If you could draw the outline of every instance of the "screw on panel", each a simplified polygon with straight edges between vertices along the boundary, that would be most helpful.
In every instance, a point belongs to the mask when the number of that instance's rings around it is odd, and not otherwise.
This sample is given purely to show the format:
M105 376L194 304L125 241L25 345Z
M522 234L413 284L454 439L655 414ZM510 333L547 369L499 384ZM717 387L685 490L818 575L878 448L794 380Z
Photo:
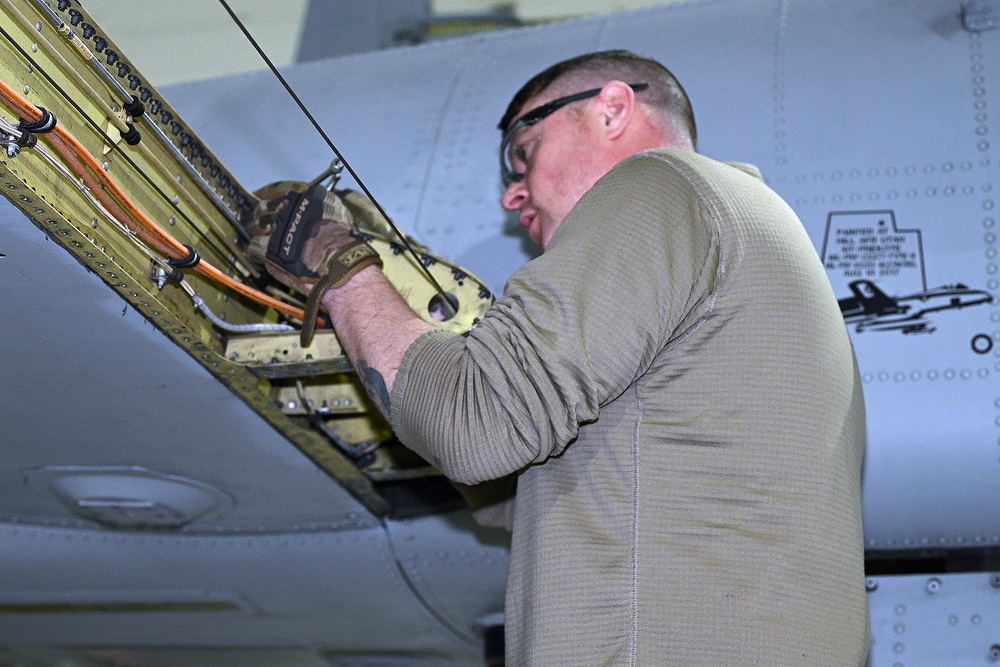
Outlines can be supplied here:
M994 644L989 650L987 655L988 659L992 662L1000 662L1000 644Z
M873 577L869 577L864 580L867 592L873 592L877 590L879 585L877 580Z
M926 590L930 593L935 593L939 592L942 586L942 581L938 578L935 577L928 580L926 584Z
M1000 589L1000 573L994 573L990 575L990 585L996 589Z

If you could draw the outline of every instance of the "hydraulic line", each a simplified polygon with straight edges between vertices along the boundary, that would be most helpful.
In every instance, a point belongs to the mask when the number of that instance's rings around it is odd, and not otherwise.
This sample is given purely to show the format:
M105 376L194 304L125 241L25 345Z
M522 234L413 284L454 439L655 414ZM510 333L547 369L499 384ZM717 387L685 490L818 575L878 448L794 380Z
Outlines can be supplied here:
M105 100L57 50L51 48L49 55L63 71L67 73L82 90L86 93L88 97L101 107L101 109L124 137L136 132L132 126L120 115L114 112ZM17 21L29 33L35 29L31 21L9 0L0 0L0 3ZM78 50L81 46L86 49L84 45L74 43Z
M94 68L111 88L122 98L124 107L134 118L143 115L143 106L129 91L125 89L97 59L90 50L71 29L44 0L35 0L35 4L45 13L54 24L59 32L67 39ZM10 6L9 0L4 0L5 5Z
M121 220L132 233L166 256L175 259L188 257L188 250L138 208L79 141L62 126L58 125L50 132L45 134L44 138L87 184L91 191L113 215ZM205 261L201 261L193 269L199 273L245 296L300 320L304 318L304 311L289 305L230 277ZM36 121L44 115L4 81L0 80L0 98L21 117Z
M123 106L135 118L141 117L155 134L162 145L167 148L188 174L198 182L201 189L223 215L245 239L250 241L246 231L239 223L235 214L204 178L184 156L180 150L161 129L154 118L144 112L143 104L123 86L97 58L72 30L44 0L35 0L36 4L47 14L59 32L74 44L81 55L123 100ZM133 127L130 131L138 133ZM10 0L3 0L8 4Z
M211 199L215 206L245 240L250 240L247 233L234 214L214 190L204 179L201 173L196 170L177 147L153 119L147 115L143 115L143 119L162 145L168 149L188 175L198 183L202 191ZM198 205L186 195L185 196L189 203L202 217L208 217ZM228 246L228 239L224 239ZM230 247L231 251L235 247Z
M212 311L198 294L190 290L189 293L196 308L200 311L218 328L229 333L240 333L281 332L288 332L295 331L295 328L289 325L283 324L254 323L250 324L230 324L220 318ZM188 285L187 281L182 281L182 287Z
M390 218L382 206L370 191L296 93L237 15L225 0L219 0L220 3L283 87L327 144L339 161L356 182L391 229L407 252L416 260L416 264L442 299L442 309L450 316L455 315L455 310L444 289L422 261L410 242Z
M47 53L63 71L67 73L101 109L128 144L134 146L165 177L172 177L171 171L146 144L138 141L139 132L119 114L115 112L76 70L62 56L57 49L49 49ZM238 233L246 239L246 231L236 220L235 216L218 195L204 180L201 174L194 168L152 118L145 114L141 117L147 122L160 144L165 146L188 175L198 183L202 192L206 194ZM192 209L196 217L203 218L210 217L203 207L184 189L179 189L179 195ZM21 23L22 28L30 32L34 28L29 20L12 5L10 0L0 0L1 4ZM237 257L242 256L242 251L227 236L220 236L221 240L231 254ZM18 47L24 57L53 84L52 79L36 61ZM233 267L245 276L252 275L256 277L259 273L251 268L233 263ZM88 51L82 55L98 68L110 77L106 69ZM81 112L94 127L99 129L99 125L87 116ZM59 25L65 26L57 16L52 20L59 20ZM88 49L82 42L79 46L83 49ZM122 91L127 92L111 77ZM12 44L17 44L5 33ZM135 137L132 142L126 137ZM114 145L114 141L109 139L109 144ZM44 5L49 12L54 11Z
M78 183L73 173L56 160L48 151L36 144L32 147L44 159L66 180L71 183L86 197L105 220L109 222L125 236L156 265L166 274L171 265L158 256L125 225L118 220L95 196L89 187ZM178 282L183 291L188 294L197 309L218 328L229 333L289 332L295 330L292 326L284 324L254 323L246 324L230 324L215 314L200 295L196 293L187 280L181 278ZM0 119L0 130L17 140L19 130L4 119ZM198 253L193 253L196 258Z
M125 225L118 220L97 198L89 187L78 182L72 172L61 164L46 150L36 144L32 147L44 159L67 181L85 196L106 221L108 221L125 236L156 265L166 274L171 265L158 256ZM196 308L218 328L228 333L293 332L295 327L285 324L256 323L242 324L230 324L215 314L200 295L196 293L187 280L181 278L178 282L183 291L188 294ZM19 138L17 133L23 132L4 119L0 118L0 130L15 139ZM196 252L192 252L195 258L199 257Z

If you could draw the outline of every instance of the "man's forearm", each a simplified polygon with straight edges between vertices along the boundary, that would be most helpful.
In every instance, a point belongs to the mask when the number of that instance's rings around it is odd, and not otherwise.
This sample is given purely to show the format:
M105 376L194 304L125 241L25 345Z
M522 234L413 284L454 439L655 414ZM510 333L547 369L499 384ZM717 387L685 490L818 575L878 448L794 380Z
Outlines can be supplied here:
M388 420L391 408L389 398L404 354L410 345L422 334L435 328L421 319L413 312L381 271L374 266L361 271L342 287L330 290L323 295L323 303L330 315L333 326L369 395Z

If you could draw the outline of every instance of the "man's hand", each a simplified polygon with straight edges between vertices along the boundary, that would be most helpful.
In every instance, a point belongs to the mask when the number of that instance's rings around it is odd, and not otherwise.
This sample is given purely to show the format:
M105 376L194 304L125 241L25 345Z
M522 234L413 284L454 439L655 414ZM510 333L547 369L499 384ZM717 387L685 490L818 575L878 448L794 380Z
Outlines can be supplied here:
M360 271L369 266L381 266L382 262L376 251L369 246L354 228L350 213L339 196L318 185L307 190L307 184L300 182L280 182L266 186L255 193L261 200L253 219L246 227L251 237L250 255L262 264L269 274L287 286L308 295L301 336L303 348L311 341L323 294L329 289L343 286Z
M352 214L339 196L320 187L306 192L307 183L283 182L267 186L255 193L262 201L247 229L251 236L250 253L273 276L285 285L308 295L302 333L303 347L310 341L321 301L329 314L342 344L375 404L386 418L390 418L390 396L402 358L410 344L422 334L435 328L415 315L395 288L380 270L381 258L356 232Z

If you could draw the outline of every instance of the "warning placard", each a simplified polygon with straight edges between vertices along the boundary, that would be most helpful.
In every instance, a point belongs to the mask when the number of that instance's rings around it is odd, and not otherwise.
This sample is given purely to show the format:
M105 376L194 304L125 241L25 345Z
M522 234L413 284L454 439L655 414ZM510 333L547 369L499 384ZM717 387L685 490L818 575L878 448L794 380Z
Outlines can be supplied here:
M898 229L893 211L831 212L828 217L821 258L836 289L840 286L861 279L876 281L887 293L926 290L926 284L920 231L915 229Z

